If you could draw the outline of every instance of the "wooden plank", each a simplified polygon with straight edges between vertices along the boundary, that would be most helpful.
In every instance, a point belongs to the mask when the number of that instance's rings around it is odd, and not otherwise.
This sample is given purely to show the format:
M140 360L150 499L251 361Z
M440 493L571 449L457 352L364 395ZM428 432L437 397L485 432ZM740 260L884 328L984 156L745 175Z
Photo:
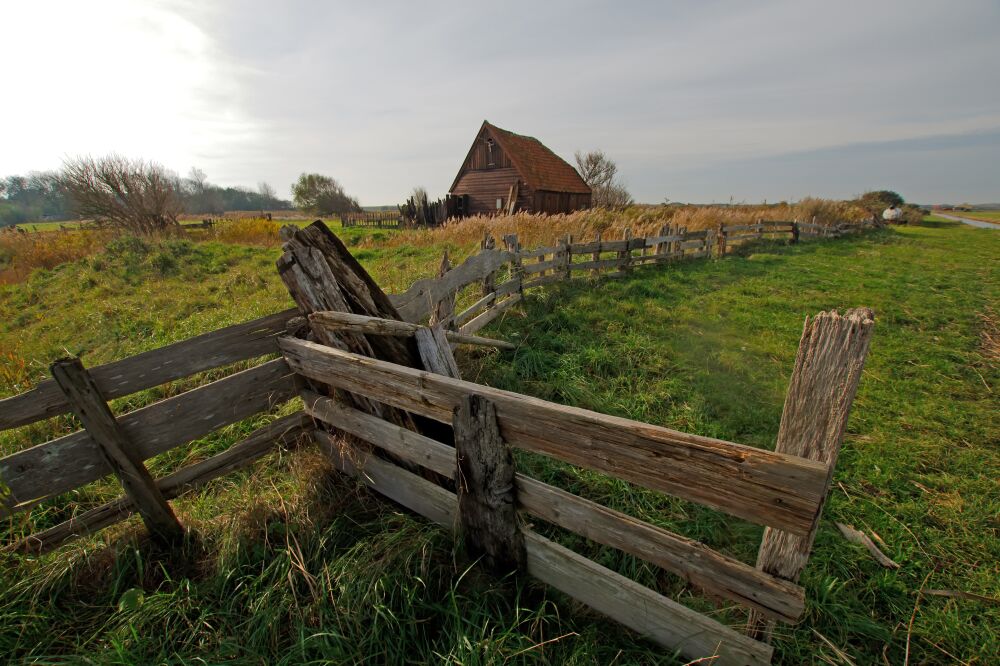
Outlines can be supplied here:
M467 309L455 316L454 321L455 325L459 327L476 316L479 312L487 307L497 300L498 296L496 292L492 292L487 294L467 308Z
M289 365L298 373L449 424L453 410L463 396L474 393L488 398L496 404L503 436L509 444L562 459L576 465L605 472L640 485L691 500L761 524L776 526L803 534L812 526L822 493L819 487L827 474L824 465L795 457L557 404L477 384L447 378L359 356L306 341L285 338L279 341Z
M800 586L770 575L742 562L719 553L698 542L649 524L518 473L515 478L519 508L539 518L573 531L594 541L629 553L682 577L693 585L709 593L757 610L771 618L794 622L804 609L804 591ZM302 398L310 415L398 456L449 478L454 478L454 450L448 446L337 403L316 393L303 391Z
M460 327L459 333L474 333L487 325L509 308L522 300L522 295L518 293L509 297L494 307L486 311Z
M547 260L547 261L531 264L524 265L524 273L527 274L540 273L560 267L560 263L558 258Z
M769 664L772 656L771 648L655 592L529 530L524 530L527 555L527 571L533 576L623 625L661 645L680 652L686 659L719 665Z
M460 379L460 373L457 364L447 340L444 329L439 325L431 327L419 327L415 335L417 347L424 369L437 374Z
M173 499L190 490L198 488L217 478L248 466L278 446L290 446L306 433L312 431L312 422L302 411L279 419L255 431L245 439L222 452L202 461L185 467L156 481L157 486L165 499ZM128 497L121 497L110 502L77 515L64 522L25 538L4 550L38 555L50 551L76 538L94 533L104 528L127 519L136 508Z
M89 371L102 395L107 399L113 399L207 370L244 360L277 352L276 337L285 333L285 323L299 313L293 308L258 319L214 331L117 361L93 367ZM70 407L62 392L53 380L45 380L28 392L0 400L0 430L21 426L69 412Z
M389 296L390 300L403 320L415 323L422 321L429 315L433 306L448 294L456 292L468 285L483 280L490 274L496 272L503 264L512 260L513 256L511 252L496 250L483 250L452 269L443 278L427 278L419 280L403 293Z
M553 284L564 281L566 279L564 274L554 274L534 279L524 283L522 287L523 290L531 289Z
M681 240L682 236L675 234L665 235L647 237L645 240L646 247L653 247L664 243L668 243Z
M444 296L434 305L430 314L429 324L432 326L439 323L444 323L447 325L452 321L455 311L456 292L450 292ZM447 251L445 251L439 269L438 278L442 280L451 269L451 265L449 260Z
M522 260L540 257L550 254L554 254L557 250L556 248L548 247L541 247L530 250L520 250L519 255Z
M59 359L50 366L54 380L63 392L88 434L97 444L107 465L119 480L125 492L140 514L152 537L162 543L171 544L179 542L184 537L184 530L171 508L160 492L151 476L135 452L135 447L127 438L111 411L93 379L87 372L79 358Z
M874 314L868 307L848 310L843 316L834 311L820 313L806 320L784 406L776 447L777 452L799 456L821 464L826 472L820 484L820 503L809 531L804 534L793 534L773 528L765 529L757 560L757 567L773 575L796 582L807 562L845 432L850 411L860 379L874 329ZM748 633L755 638L770 636L771 625L753 612L748 624Z
M139 460L144 460L291 399L295 394L292 373L283 359L277 359L118 417L118 421L128 439L135 444ZM100 453L98 444L83 430L12 454L0 459L0 478L11 491L0 511L1 516L28 508L40 501L97 480L112 472Z
M314 325L335 330L349 330L370 335L387 335L401 337L408 337L413 336L424 327L406 322L335 311L324 311L311 314L308 320ZM463 334L455 331L445 330L444 335L449 342L494 347L504 349L516 349L515 345L507 342L473 335Z
M770 661L771 647L748 638L716 622L541 537L528 530L523 530L528 573L671 650L676 649L690 659L718 656L712 664L766 664ZM330 446L328 452L334 465L341 471L357 478L362 483L398 503L453 531L457 523L457 499L453 493L372 455L361 459L364 454L348 446Z
M481 555L487 567L496 573L503 574L523 570L525 561L524 542L518 525L514 481L515 469L512 454L500 435L493 403L479 396L467 395L454 411L453 422L457 473L456 484L461 530L467 547L473 555Z

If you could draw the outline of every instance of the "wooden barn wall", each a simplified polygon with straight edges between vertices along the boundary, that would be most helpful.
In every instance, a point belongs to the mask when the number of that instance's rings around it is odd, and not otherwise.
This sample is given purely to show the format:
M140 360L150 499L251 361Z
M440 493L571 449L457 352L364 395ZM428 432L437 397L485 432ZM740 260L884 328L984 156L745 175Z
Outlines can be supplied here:
M469 171L462 175L451 194L460 195L467 194L469 198L468 214L491 214L496 212L496 199L500 198L506 203L512 185L519 180L518 172L512 167L479 171ZM533 203L533 193L521 182L519 189L518 202L518 210L531 210Z
M573 212L573 211L590 207L591 199L591 194L572 193L540 190L534 193L533 208L535 212L552 214Z
M501 148L498 142L494 142L492 152L494 160L492 165L490 165L486 139L489 138L489 133L484 129L477 138L475 143L475 147L469 156L465 165L463 165L463 169L477 170L492 169L503 169L512 167L513 165L510 159L507 155Z

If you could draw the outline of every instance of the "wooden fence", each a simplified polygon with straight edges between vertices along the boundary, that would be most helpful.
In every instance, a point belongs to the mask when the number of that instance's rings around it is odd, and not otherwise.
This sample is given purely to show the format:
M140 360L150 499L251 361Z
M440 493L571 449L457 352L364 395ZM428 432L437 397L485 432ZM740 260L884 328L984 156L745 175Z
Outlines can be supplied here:
M497 571L523 571L692 660L715 655L719 664L762 664L771 661L767 640L775 621L794 622L804 611L804 590L796 583L809 555L872 331L871 312L823 313L806 322L774 452L558 404L461 380L450 345L464 343L510 348L511 344L472 335L522 299L525 290L573 277L624 274L638 265L730 252L733 244L770 237L815 235L806 225L762 222L747 227L692 232L666 228L659 236L575 243L568 237L556 247L522 251L515 235L506 237L503 251L487 236L480 252L453 269L445 257L438 277L420 280L402 294L387 296L322 223L289 231L278 269L298 307L87 370L76 358L55 362L52 379L23 394L0 401L0 429L14 428L72 411L84 429L0 458L0 516L8 516L114 473L125 495L6 547L23 552L43 552L139 513L153 536L171 542L183 532L168 500L246 465L282 444L290 446L311 435L341 471L427 518L460 532L471 550ZM697 503L767 527L755 567L682 536L518 473L509 447L544 455ZM518 511L630 554L677 575L714 598L729 600L750 610L750 622L744 634L662 596L523 527ZM286 402L298 394L305 409L273 421L226 451L153 480L143 463L151 457ZM280 357L123 415L113 415L106 401L211 369L278 353ZM481 298L456 314L456 296L469 285L479 285Z
M341 217L342 227L349 227L401 228L402 224L402 215L397 211L390 211L367 211L355 213L344 213Z

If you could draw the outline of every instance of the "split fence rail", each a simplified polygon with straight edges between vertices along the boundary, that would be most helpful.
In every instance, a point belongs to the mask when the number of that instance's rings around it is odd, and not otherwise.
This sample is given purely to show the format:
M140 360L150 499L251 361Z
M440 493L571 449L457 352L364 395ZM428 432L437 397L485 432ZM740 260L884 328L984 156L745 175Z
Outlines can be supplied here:
M522 251L515 236L505 237L503 251L487 236L480 252L453 269L445 256L438 276L419 281L401 295L386 295L323 223L284 230L285 249L277 268L298 307L86 370L76 358L55 362L51 378L24 394L0 400L0 430L74 412L84 429L0 458L0 516L9 516L114 473L126 494L6 547L38 554L139 513L153 537L170 542L184 534L168 500L255 461L275 449L315 439L337 469L417 513L461 533L470 551L496 572L523 571L689 659L715 657L718 664L762 664L771 662L770 634L775 622L795 622L804 611L804 591L797 581L809 555L872 332L872 314L866 309L818 314L805 323L774 452L558 404L462 380L451 346L466 343L510 349L513 345L474 334L523 298L524 290L579 276L626 274L637 265L731 252L734 244L784 234L796 241L814 231L796 223L763 223L696 232L667 228L659 236L575 243L568 237L556 247ZM766 527L755 566L687 538L516 472L512 448L540 454L688 500ZM537 534L519 514L567 529L605 546L614 547L679 576L713 598L736 602L751 612L745 633L719 623ZM299 396L305 408L270 422L226 451L153 480L143 461L228 425L271 410ZM206 371L272 355L279 357L126 414L114 416L106 401ZM456 314L456 295L477 284L482 297Z

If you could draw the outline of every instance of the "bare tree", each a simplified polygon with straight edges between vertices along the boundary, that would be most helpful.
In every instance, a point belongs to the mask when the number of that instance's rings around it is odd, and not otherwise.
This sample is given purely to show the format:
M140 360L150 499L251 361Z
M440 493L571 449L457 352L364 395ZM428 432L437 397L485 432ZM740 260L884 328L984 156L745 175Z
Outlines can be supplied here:
M580 175L592 190L592 205L596 207L617 208L624 208L632 204L633 200L624 183L618 175L618 169L616 163L600 150L585 153L576 150L575 157Z
M180 207L178 192L178 179L156 163L130 159L120 155L113 154L98 159L83 157L68 159L64 164L60 178L78 213L83 217L89 217L123 230L147 235L163 231L176 226Z

